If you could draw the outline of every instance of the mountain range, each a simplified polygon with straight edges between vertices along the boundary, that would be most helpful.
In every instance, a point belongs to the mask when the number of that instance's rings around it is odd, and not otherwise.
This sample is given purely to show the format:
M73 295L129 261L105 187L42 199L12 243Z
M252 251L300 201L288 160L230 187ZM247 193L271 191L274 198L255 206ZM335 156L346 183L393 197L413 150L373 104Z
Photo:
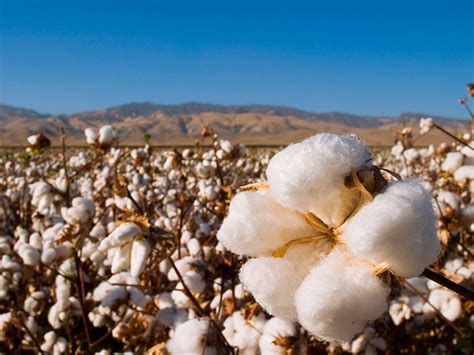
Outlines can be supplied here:
M54 144L58 144L61 126L65 128L69 145L85 145L83 130L88 127L99 128L106 124L112 125L119 133L121 143L129 145L142 144L145 133L151 135L153 145L181 145L194 143L199 137L201 130L204 126L212 127L222 137L246 144L267 145L287 144L298 141L319 132L332 132L342 134L355 133L362 137L368 144L376 146L393 144L396 130L406 127L412 127L417 136L419 118L428 116L420 113L403 113L396 117L386 116L372 116L356 115L338 112L315 113L289 107L268 105L220 105L196 103L190 103L171 105L147 103L131 103L100 110L76 113L69 115L53 115L41 113L32 110L0 104L0 146L21 146L26 144L26 139L29 135L42 132L52 140ZM439 116L431 116L439 124L455 133L460 132L467 127L468 121ZM416 144L423 145L447 139L438 132L433 132L416 140Z

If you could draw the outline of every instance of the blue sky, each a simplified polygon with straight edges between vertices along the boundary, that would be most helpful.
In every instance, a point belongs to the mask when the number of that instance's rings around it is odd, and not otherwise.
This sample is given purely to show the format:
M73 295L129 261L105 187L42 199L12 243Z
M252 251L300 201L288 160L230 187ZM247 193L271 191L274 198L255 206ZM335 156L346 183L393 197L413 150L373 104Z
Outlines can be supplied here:
M465 84L474 80L474 13L472 0L362 0L358 1L336 0L291 1L239 0L199 1L101 0L0 0L0 102L56 114L96 109L129 102L181 103L190 101L229 104L262 103L292 106L313 111L340 111L361 114L396 114L409 111L465 117L464 109L455 101L465 94Z

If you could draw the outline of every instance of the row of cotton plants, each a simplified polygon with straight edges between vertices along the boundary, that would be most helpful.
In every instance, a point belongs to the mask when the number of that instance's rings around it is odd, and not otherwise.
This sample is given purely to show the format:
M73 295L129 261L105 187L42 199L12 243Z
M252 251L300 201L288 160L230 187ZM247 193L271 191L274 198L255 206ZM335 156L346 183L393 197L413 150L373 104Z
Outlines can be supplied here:
M357 137L320 134L283 149L249 149L221 138L210 129L203 129L200 142L191 148L164 150L145 145L140 148L124 148L119 146L119 136L112 126L84 130L88 149L67 149L67 137L63 137L63 150L54 150L43 133L29 138L27 151L4 152L1 157L0 184L0 351L8 353L18 350L59 354L82 351L106 354L121 352L168 354L277 354L323 352L375 353L384 352L473 353L474 306L468 295L474 284L473 238L474 218L474 144L469 133L435 147L415 148L414 137L433 129L434 123L428 119L420 121L420 133L404 128L393 148L373 154ZM465 292L459 292L427 278L426 269L459 285Z

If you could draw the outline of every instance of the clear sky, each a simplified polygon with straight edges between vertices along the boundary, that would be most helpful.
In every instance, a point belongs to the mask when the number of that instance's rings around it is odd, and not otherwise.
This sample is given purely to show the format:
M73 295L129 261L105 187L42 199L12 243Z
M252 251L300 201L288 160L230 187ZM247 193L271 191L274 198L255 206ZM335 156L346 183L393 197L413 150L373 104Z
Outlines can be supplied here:
M455 101L465 94L465 84L474 80L474 13L472 0L286 0L203 0L171 0L167 1L133 0L0 0L0 102L55 114L97 109L130 102L180 103L188 101L229 104L263 103L292 106L313 111L340 111L359 114L396 114L409 111L465 117L464 109Z

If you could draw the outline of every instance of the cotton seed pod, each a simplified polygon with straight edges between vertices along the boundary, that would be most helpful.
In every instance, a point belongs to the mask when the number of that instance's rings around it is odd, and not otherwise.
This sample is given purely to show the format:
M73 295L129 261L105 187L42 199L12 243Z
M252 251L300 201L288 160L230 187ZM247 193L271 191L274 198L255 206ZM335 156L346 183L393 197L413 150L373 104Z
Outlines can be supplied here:
M379 317L388 307L386 299L389 293L389 288L375 276L371 266L355 258L345 250L336 249L316 266L312 268L310 272L296 292L295 300L299 321L305 329L320 339L340 343L348 341L357 333L363 330L366 323Z
M226 248L237 254L255 256L266 255L270 255L273 251L291 240L311 235L313 231L310 225L305 221L304 217L297 213L286 208L275 202L268 192L257 192L245 191L237 194L232 200L229 209L229 213L218 232L217 237Z
M290 145L278 153L271 159L266 172L272 194L279 203L288 208L303 212L311 212L320 218L331 227L338 227L350 213L358 202L359 192L355 189L347 189L344 185L344 178L350 174L352 169L358 171L371 165L370 160L371 156L365 147L355 135L338 136L334 134L322 133L309 138L299 143Z
M85 136L86 138L86 142L91 145L95 144L97 140L97 135L95 131L91 128L86 128L84 131Z
M98 140L101 145L108 145L112 142L116 135L114 130L113 129L110 125L106 125L106 126L101 127L99 131L99 138Z
M131 259L131 267L130 272L132 276L138 277L143 271L145 267L151 248L147 240L141 239L137 239L132 242Z
M440 251L440 243L437 236L436 227L436 218L430 197L421 184L413 180L407 180L390 183L374 200L363 207L349 222L345 228L343 238L349 249L354 255L375 265L381 265L388 268L396 274L406 277L412 277L420 275L425 268L435 261Z

